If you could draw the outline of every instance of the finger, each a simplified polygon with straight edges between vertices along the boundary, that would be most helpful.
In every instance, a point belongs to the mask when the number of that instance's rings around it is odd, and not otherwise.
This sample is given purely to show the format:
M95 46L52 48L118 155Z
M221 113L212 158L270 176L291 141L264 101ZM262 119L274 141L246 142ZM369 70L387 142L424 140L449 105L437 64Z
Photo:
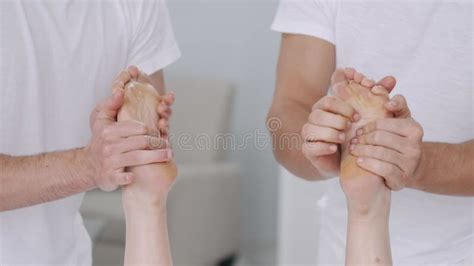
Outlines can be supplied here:
M396 166L392 164L376 159L364 157L359 157L356 161L359 166L364 169L384 178L387 185L390 189L397 191L403 188L402 180L403 176L402 170Z
M407 102L404 96L400 95L395 95L395 96L391 98L389 102L385 103L385 106L387 110L394 113L395 117L400 118L407 118L411 117L411 113L408 107Z
M308 142L304 144L303 143L302 151L308 158L323 156L328 155L336 153L338 148L336 144L328 143L319 141L317 142Z
M167 93L162 97L162 101L167 105L170 106L174 104L175 100L175 93L173 92L169 92Z
M172 111L172 109L168 106L164 104L159 104L158 109L158 113L161 119L162 118L167 118L171 117Z
M345 74L347 79L349 80L353 80L354 78L354 74L355 76L356 71L355 69L351 67L346 67L348 68L344 68L344 70L343 70Z
M158 123L158 126L159 130L165 130L166 132L166 134L169 130L169 121L166 119L160 119Z
M352 121L357 121L356 112L352 107L340 99L336 97L330 96L326 96L319 101L314 104L312 110L319 109L336 114L341 115Z
M375 81L371 79L369 79L365 77L365 78L362 79L361 84L363 86L368 87L366 88L371 88L375 85Z
M345 139L345 133L339 131L332 128L318 126L307 123L303 126L302 133L303 139L307 142L313 142L322 141L332 143L343 143Z
M158 127L161 137L167 140L169 139L169 123L167 119L160 119L158 123Z
M145 135L138 136L134 136L126 138L115 144L112 149L113 154L120 153L124 153L136 150L142 150L161 149L165 149L169 148L169 143L165 139L158 137L151 136Z
M115 121L118 111L122 105L124 100L124 92L119 90L120 91L115 91L112 96L101 102L97 105L94 111L94 113L91 120L94 121L100 119Z
M348 119L340 115L335 114L324 111L320 109L315 109L310 115L308 119L308 121L312 124L321 126L326 127L334 128L335 129L344 131L348 129L350 127L351 123Z
M357 157L364 157L376 159L389 163L393 164L397 166L402 169L403 161L403 156L402 154L391 149L383 148L385 147L378 146L359 144L351 144L349 148L350 152Z
M146 125L138 121L134 120L128 120L124 121L120 121L112 125L105 128L103 134L109 139L119 138L123 138L140 135L144 135L148 134L150 130L148 128Z
M144 165L154 163L158 163L167 162L172 159L173 153L171 149L159 149L157 150L141 150L133 151L126 153L118 155L115 160L115 164L116 168L120 168L127 167Z
M412 119L387 118L379 119L370 122L365 125L361 128L357 129L356 134L358 136L370 133L378 130L385 131L404 137L416 138L417 139L422 138L423 134L423 130L422 130L421 126Z
M386 88L389 93L395 88L396 84L396 79L392 76L386 76L376 83L376 85L380 85L385 88Z
M114 184L124 186L122 185L127 185L132 183L134 178L133 174L128 172L117 172L113 174L112 179Z
M410 146L406 138L400 136L396 134L391 133L387 131L377 130L378 131L373 131L367 134L360 135L351 140L351 144L364 144L382 146L393 150L402 153L406 153L406 149Z

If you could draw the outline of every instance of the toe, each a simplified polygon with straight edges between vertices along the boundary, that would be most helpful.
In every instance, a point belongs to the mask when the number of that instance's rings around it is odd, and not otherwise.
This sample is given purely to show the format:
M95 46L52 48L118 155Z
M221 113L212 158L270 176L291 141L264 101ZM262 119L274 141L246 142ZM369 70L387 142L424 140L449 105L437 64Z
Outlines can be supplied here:
M337 69L336 69L331 78L331 84L334 90L335 88L336 87L344 87L348 84L348 80L344 71L345 70Z
M363 80L362 78L361 85L366 87L368 88L372 88L375 84L375 81L371 79L365 78Z
M129 66L127 69L131 76L131 77L135 79L138 78L140 71L137 66L131 65L133 66Z
M359 72L356 72L354 75L354 81L358 82L356 83L361 83L362 81L365 77L364 75Z
M377 85L380 85L387 89L388 92L391 92L394 88L396 84L396 79L392 76L386 76L378 82L377 81Z
M148 83L152 84L151 78L145 73L141 71L140 71L137 79L139 82Z
M349 80L353 80L354 78L354 74L355 76L356 70L354 68L348 67L344 69L345 74L347 79Z
M331 78L331 86L334 93L334 94L342 99L346 99L350 96L347 93L346 89L349 82L344 71L345 70L337 69L333 74Z

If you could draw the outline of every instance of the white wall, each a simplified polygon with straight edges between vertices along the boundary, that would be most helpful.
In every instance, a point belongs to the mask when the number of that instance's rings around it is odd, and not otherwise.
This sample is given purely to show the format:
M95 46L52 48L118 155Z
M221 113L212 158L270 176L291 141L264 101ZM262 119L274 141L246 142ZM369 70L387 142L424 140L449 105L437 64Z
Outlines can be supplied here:
M171 14L175 32L183 55L179 61L165 72L173 76L214 77L231 81L237 87L232 129L235 134L242 135L253 131L265 132L265 116L271 102L274 86L276 62L278 53L280 35L269 30L277 5L277 0L255 1L228 0L224 1L170 0L168 4ZM230 157L241 162L243 175L243 210L242 249L250 264L274 264L272 258L266 257L276 243L278 188L278 170L269 146L262 151L251 144L247 150L234 152Z

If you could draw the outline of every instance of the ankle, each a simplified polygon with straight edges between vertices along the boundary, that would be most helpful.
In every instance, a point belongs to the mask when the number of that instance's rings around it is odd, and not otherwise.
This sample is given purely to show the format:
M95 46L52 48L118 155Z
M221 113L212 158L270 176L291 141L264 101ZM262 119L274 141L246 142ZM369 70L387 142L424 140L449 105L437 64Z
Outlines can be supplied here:
M377 191L370 195L366 195L365 197L357 198L351 197L346 197L347 204L349 217L358 220L362 220L362 221L381 218L384 219L388 219L389 214L390 210L391 192L388 188L382 187Z

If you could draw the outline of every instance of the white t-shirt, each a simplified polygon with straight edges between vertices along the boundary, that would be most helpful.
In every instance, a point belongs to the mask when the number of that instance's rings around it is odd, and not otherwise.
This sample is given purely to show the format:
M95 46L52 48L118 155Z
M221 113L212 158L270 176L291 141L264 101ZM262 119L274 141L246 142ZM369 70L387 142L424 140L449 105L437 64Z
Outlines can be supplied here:
M336 46L337 67L352 66L376 80L388 74L397 76L398 84L394 92L406 96L414 118L424 127L426 141L457 143L474 138L473 125L473 13L471 1L366 1L282 0L272 28L280 32L309 35L326 40ZM469 257L473 252L473 198L442 196L409 189L393 193L390 220L390 233L394 265L419 265L425 263L434 263L442 265L452 265ZM291 189L301 189L302 184L282 186L283 199L288 200L283 204L289 208L282 209L281 231L296 242L293 244L317 254L306 262L318 265L330 264L343 265L347 215L345 198L340 188L338 178L325 182L315 183L326 187L323 196L316 200L310 193L311 189L298 193ZM307 209L317 211L319 215L317 220L312 213L298 219L304 220L308 219L320 224L320 229L316 234L314 229L301 227L302 223L293 221L292 213L303 214L290 209L301 204ZM313 232L313 237L319 236L319 241L308 245L292 237L302 230ZM290 175L286 171L282 179L287 183ZM306 200L313 200L310 204L302 202ZM296 248L291 252L301 252ZM282 235L282 242L287 239Z
M94 1L15 1L0 1L0 152L12 155L27 155L50 151L67 149L86 145L90 137L89 115L96 103L111 94L111 85L118 73L132 63L148 73L152 73L175 61L180 55L170 23L169 14L164 1ZM0 265L34 264L39 265L91 265L91 241L84 227L79 210L83 194L78 194L67 198L44 204L0 213Z

